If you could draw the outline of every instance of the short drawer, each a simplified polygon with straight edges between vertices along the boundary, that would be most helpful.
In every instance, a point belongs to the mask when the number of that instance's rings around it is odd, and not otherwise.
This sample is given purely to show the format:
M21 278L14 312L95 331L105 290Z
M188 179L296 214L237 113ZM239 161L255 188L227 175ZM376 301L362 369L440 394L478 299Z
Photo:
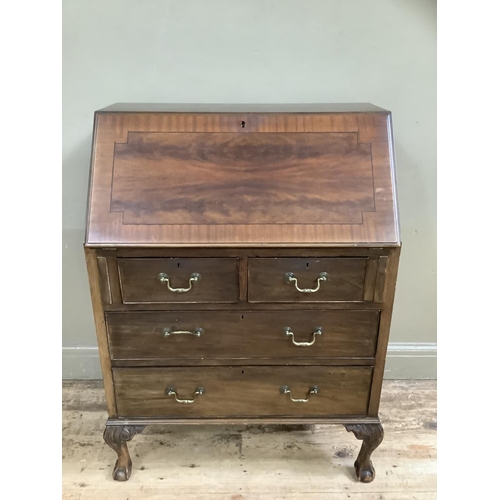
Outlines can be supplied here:
M238 259L234 258L118 258L118 267L123 303L128 304L153 303L201 303L205 302L224 303L230 303L238 301Z
M284 366L278 367L260 366L242 366L238 367L156 368L113 368L118 417L205 417L209 418L267 416L323 416L366 415L372 374L372 367L326 367L322 366L304 367Z
M248 302L326 302L363 301L367 262L367 258L250 258L248 266Z
M216 359L289 358L374 357L376 345L379 320L379 312L375 310L325 310L319 311L296 310L292 311L216 311L107 313L106 318L112 360L154 360Z

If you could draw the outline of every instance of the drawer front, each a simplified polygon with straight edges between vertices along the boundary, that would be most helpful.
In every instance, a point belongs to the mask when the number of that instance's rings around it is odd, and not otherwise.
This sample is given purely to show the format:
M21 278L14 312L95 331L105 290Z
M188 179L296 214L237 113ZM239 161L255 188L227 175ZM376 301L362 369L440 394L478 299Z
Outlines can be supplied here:
M111 355L113 360L168 359L201 359L212 358L225 359L329 357L374 357L378 330L379 312L375 310L323 311L306 311L213 311L108 313L106 317Z
M128 304L153 303L201 303L205 302L226 303L238 302L238 259L234 258L118 258L118 266L123 303Z
M160 368L113 368L118 417L205 417L210 418L227 417L284 416L323 416L366 415L372 374L372 367L297 367L242 366L234 367ZM303 400L294 402L291 398Z
M328 302L351 301L363 301L367 262L368 258L249 258L248 295L249 302Z

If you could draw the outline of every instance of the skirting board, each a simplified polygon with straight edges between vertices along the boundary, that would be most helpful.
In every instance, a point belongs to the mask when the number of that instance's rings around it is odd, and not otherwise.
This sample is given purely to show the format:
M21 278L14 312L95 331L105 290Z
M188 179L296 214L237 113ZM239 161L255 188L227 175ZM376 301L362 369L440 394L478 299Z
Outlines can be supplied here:
M385 379L437 379L437 343L389 343L384 376ZM97 347L62 347L62 379L102 379Z

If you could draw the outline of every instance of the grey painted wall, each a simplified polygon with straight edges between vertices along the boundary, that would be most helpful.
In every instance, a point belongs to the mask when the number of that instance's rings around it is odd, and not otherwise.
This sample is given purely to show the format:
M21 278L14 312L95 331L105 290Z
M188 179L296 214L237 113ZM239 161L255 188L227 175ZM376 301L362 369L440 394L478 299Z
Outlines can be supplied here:
M403 247L386 377L435 377L436 330L436 6L433 0L210 0L63 0L63 376L70 378L99 377L95 336L82 247L84 230L93 111L115 102L270 102L369 102L393 111Z

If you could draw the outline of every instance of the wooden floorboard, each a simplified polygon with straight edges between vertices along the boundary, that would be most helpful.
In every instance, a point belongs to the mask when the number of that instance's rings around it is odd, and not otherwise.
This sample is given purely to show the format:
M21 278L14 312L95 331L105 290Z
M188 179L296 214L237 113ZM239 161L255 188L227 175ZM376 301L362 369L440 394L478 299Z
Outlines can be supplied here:
M372 456L377 475L373 484L362 484L355 479L353 463L361 444L340 425L291 426L149 426L128 445L133 461L132 477L127 483L117 483L111 479L111 470L117 455L103 443L102 433L106 419L105 403L102 385L96 382L63 382L63 500L168 500L172 499L201 500L318 500L322 499L405 500L436 499L436 383L432 381L384 381L380 413L385 430L385 439Z

